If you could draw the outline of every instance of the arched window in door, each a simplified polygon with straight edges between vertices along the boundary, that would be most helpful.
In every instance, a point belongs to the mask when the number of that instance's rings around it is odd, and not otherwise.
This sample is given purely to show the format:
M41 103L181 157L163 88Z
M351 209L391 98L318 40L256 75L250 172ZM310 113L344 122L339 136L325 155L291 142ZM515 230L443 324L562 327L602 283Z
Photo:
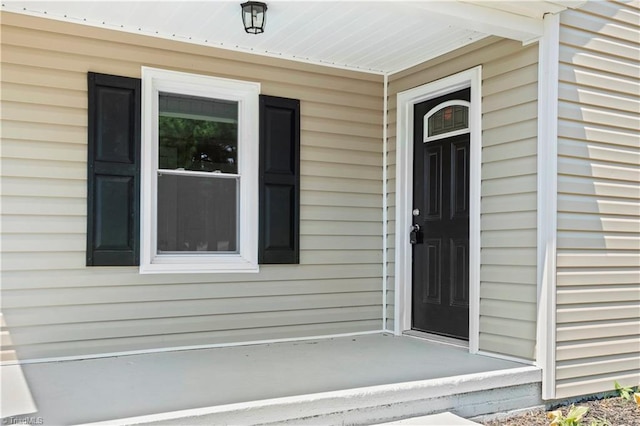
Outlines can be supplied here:
M424 117L424 137L423 142L427 142L457 135L469 133L469 112L470 102L461 100L451 100L442 103L430 110Z

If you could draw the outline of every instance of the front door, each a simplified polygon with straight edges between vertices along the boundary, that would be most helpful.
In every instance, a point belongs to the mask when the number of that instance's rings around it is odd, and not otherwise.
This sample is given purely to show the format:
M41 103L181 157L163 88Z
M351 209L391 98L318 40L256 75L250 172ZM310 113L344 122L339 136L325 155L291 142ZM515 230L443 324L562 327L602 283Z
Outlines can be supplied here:
M414 105L414 161L413 188L412 277L412 329L467 340L469 333L469 191L470 137L468 124L470 89L465 89Z

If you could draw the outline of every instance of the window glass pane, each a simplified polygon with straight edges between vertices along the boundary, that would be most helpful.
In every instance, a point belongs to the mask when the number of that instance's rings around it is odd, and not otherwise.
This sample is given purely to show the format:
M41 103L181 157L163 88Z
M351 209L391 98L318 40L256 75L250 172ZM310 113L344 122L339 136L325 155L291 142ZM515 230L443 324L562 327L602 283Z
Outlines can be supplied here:
M193 170L210 172L233 173L238 173L237 161L238 104L235 102L181 95L160 93L159 101L159 169Z
M461 105L453 105L442 108L431 116L428 120L428 136L434 136L454 131L468 128L468 107Z
M158 252L238 252L237 239L237 222L238 178L217 178L213 176L190 176L166 174L158 172Z

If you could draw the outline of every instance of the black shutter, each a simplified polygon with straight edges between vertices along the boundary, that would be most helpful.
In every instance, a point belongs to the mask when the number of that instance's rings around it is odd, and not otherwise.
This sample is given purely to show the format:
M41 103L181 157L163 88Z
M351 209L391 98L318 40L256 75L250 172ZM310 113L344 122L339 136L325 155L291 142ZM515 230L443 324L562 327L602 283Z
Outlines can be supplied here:
M259 197L260 212L259 243L259 264L299 264L299 198L300 174L299 170L300 148L300 104L299 100L260 95L260 174Z
M86 262L88 266L126 266L139 265L140 198L140 155L141 83L139 79L88 73L88 161L87 254Z

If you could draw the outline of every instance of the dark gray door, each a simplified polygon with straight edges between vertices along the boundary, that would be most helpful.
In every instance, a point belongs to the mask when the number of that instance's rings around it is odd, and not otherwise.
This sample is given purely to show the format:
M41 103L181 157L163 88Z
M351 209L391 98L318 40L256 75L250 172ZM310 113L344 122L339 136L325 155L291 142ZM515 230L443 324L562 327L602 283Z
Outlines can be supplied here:
M470 89L466 89L418 104L414 107L414 186L413 190L414 210L413 224L419 226L417 243L413 245L412 262L412 329L468 340L469 306L469 140L469 133L423 142L424 131L423 116L445 101L456 100L470 101ZM444 108L443 113L445 117L453 112Z

